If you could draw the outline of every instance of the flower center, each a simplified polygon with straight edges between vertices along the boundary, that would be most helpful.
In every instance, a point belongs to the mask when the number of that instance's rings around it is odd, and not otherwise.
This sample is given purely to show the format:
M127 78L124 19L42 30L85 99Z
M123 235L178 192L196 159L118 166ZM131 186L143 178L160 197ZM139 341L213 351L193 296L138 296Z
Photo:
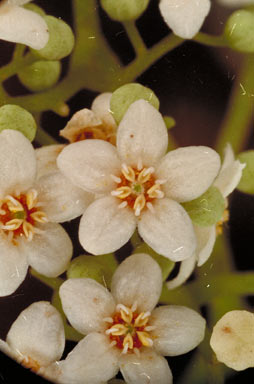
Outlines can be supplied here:
M26 357L22 358L21 362L20 363L26 368L31 370L32 372L37 373L39 371L40 367L39 363L35 360L28 356L29 357Z
M7 233L11 240L20 236L25 236L28 241L32 240L34 233L40 233L41 231L36 227L36 223L44 223L48 222L46 215L43 211L40 210L39 205L37 201L37 190L31 189L25 194L21 194L18 196L7 195L4 199L0 200L0 229Z
M218 223L217 221L216 228L216 235L221 235L223 232L223 226L227 221L228 223L229 217L229 210L227 209L225 209L222 216L221 220Z
M120 177L112 175L113 180L118 184L116 189L111 192L112 195L122 200L122 202L119 206L119 208L123 208L127 206L131 207L135 212L135 216L139 216L142 210L146 207L153 212L153 207L152 203L154 199L160 198L164 198L164 193L161 189L161 185L165 182L162 180L156 180L154 176L154 168L152 167L148 168L140 167L140 170L133 167L122 164L121 174Z
M148 321L149 323L150 312L143 312L139 313L135 312L135 307L129 308L122 304L118 304L116 308L116 312L112 318L108 318L104 319L107 323L110 323L110 327L105 332L109 337L111 341L111 345L116 347L121 350L124 355L128 352L133 352L139 355L139 349L142 347L152 347L153 343L152 339L148 333L156 327L149 326Z

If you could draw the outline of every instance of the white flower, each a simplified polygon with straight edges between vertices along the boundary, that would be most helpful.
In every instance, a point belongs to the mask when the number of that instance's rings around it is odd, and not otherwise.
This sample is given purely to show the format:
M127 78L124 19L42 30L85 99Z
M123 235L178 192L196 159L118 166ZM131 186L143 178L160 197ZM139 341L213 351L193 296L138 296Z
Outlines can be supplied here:
M210 344L218 360L234 370L240 371L254 366L254 351L253 347L254 343L254 314L244 310L235 310L226 313L216 324L213 329Z
M217 0L218 3L224 6L231 7L243 7L247 5L251 5L254 4L254 0Z
M61 225L55 223L68 220L81 214L81 213L91 200L90 194L84 193L76 188L57 171L53 171L53 162L51 172L42 176L42 166L40 166L41 177L36 180L36 161L35 152L30 142L20 132L12 130L5 130L0 133L0 255L0 296L5 296L14 292L26 277L29 264L38 272L49 277L55 277L65 271L72 255L72 244L70 238ZM46 149L47 153L51 151Z
M210 10L211 3L210 0L160 0L159 7L162 16L167 25L173 30L174 34L178 36L183 38L190 39L196 35L200 29L204 21Z
M25 44L33 48L38 50L43 48L47 44L49 37L48 28L46 23L42 17L36 13L24 8L20 6L27 3L32 0L3 0L0 4L0 39L12 42Z
M136 254L127 258L117 269L112 279L111 293L103 286L91 279L71 279L64 282L60 288L60 295L64 311L72 326L81 333L86 335L66 358L55 365L55 373L60 384L91 384L106 381L115 376L120 368L120 370L127 384L145 384L149 376L149 384L172 384L172 375L166 359L162 356L177 356L188 352L194 348L203 340L205 328L205 320L194 310L181 306L161 306L154 309L160 297L162 286L162 274L159 266L151 257L145 254Z
M196 265L201 266L207 261L211 254L216 240L216 235L221 233L223 223L228 220L228 210L226 209L220 221L216 225L205 227L194 225L195 232L197 240L197 248L193 255L187 260L182 262L180 268L178 275L173 279L167 283L168 288L172 289L184 283L190 276L195 268ZM235 160L234 154L231 145L227 144L225 151L224 159L219 173L213 184L213 186L217 187L225 199L225 204L227 208L228 203L227 198L237 186L240 181L245 164L239 162L239 160Z
M11 327L7 335L6 342L0 339L0 350L23 365L23 366L32 370L32 371L42 375L45 368L61 358L65 345L65 339L63 323L60 315L56 309L48 302L41 302L32 303L29 307L22 311Z
M220 168L220 160L218 154L207 146L180 148L170 152L165 155L168 143L168 134L161 114L145 100L138 100L131 105L122 120L118 128L116 147L107 142L100 140L87 140L69 145L63 149L57 160L60 170L76 185L90 192L102 195L87 208L81 219L79 230L79 237L81 245L89 252L96 255L113 252L125 244L130 238L137 226L140 234L146 243L158 253L175 261L185 260L192 255L196 247L196 242L193 226L189 216L179 203L191 200L199 196L207 190L214 180Z
M90 110L85 108L75 113L68 123L64 129L60 131L60 135L68 139L71 143L74 142L86 139L100 139L108 141L112 144L115 144L116 136L116 131L117 127L114 119L110 111L110 101L112 94L110 93L102 93L94 99Z

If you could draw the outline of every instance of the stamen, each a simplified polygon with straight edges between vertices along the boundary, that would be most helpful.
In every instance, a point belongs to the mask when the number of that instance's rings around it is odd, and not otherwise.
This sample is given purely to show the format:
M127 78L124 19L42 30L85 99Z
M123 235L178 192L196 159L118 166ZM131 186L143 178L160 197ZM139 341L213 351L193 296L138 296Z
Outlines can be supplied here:
M37 211L33 213L30 216L36 221L40 223L44 223L48 222L48 220L45 213L41 211Z
M117 196L121 195L122 192L118 190L113 190L112 192L111 190L111 195L114 196L119 197Z
M27 206L29 210L33 208L35 206L38 194L38 193L35 189L31 189L31 191L30 189L26 195L26 200Z
M138 160L137 167L138 171L140 171L143 167L142 159L140 157Z
M122 354L126 354L128 350L129 346L128 344L125 344L123 350L122 349Z
M148 194L150 198L160 198L164 197L164 193L160 190L160 186L159 184L155 184L147 191L147 195Z
M133 339L130 333L128 333L125 337L123 342L123 346L125 346L127 344L129 349L133 349Z
M11 228L11 230L15 230L19 228L22 225L23 221L24 220L18 219L13 219L7 222L6 223L3 227L3 229L7 229L7 230Z
M151 175L154 171L154 169L155 168L151 167L147 169L145 168L139 173L138 177L138 181L141 183L145 183L150 179Z
M147 326L143 329L148 332L152 331L156 329L156 326Z
M133 182L135 181L135 174L134 170L129 166L128 168L124 163L125 166L126 167L122 168L122 172L124 176L128 181ZM127 167L127 171L126 168L124 168Z
M145 196L142 194L138 196L135 201L133 208L135 212L135 216L139 216L141 211L145 206L146 202Z
M117 304L116 309L116 310L120 312L122 309L127 315L129 312L129 307L128 309L125 305L121 304Z
M111 317L107 317L102 320L108 323L113 323L113 319Z
M114 181L118 184L121 182L121 178L118 177L112 174L110 176L113 180Z
M140 341L143 345L143 346L150 347L154 344L153 343L152 339L149 338L149 334L145 332L143 332L137 331L137 334Z
M147 208L149 209L151 213L155 213L155 210L151 202L147 202L149 203L146 203Z
M131 309L132 312L135 312L137 308L137 301L135 301L132 306Z
M23 230L26 237L28 241L31 241L33 237L34 228L33 228L32 224L26 221L24 222L23 223Z
M127 313L122 310L120 311L122 319L126 322L124 323L131 323L133 316L133 314L131 310L130 309L128 313Z
M165 179L158 179L155 181L155 185L156 184L162 185L166 183L168 181Z
M135 319L134 326L137 327L142 327L146 325L148 321L148 317L143 318L145 317L143 317L144 313L140 313L138 317Z
M126 207L128 203L126 202L128 201L124 201L118 205L118 208L121 209Z

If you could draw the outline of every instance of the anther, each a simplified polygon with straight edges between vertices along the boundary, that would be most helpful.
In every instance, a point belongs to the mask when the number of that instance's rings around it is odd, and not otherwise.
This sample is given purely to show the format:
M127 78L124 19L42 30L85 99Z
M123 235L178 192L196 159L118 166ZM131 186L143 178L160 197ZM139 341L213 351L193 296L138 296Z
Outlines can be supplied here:
M118 205L118 208L121 209L126 207L128 203L126 202L128 201L124 201Z
M121 182L121 178L118 177L112 174L110 176L113 180L114 181L119 184Z

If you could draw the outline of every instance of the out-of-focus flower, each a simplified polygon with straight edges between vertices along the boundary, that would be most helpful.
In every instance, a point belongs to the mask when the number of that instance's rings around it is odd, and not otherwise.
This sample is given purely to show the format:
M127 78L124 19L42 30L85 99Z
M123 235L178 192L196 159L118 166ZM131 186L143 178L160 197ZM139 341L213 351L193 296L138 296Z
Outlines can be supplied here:
M224 6L231 7L236 7L241 8L247 5L251 5L254 4L254 0L217 0L218 3Z
M184 283L190 276L196 265L201 266L207 261L211 254L216 240L216 235L221 234L223 225L229 218L229 213L227 209L228 203L227 197L230 195L237 186L241 178L243 169L246 165L235 159L231 144L226 145L224 159L219 173L213 184L213 186L217 187L225 199L226 208L220 221L216 225L205 227L194 225L197 242L197 248L192 257L187 260L182 262L180 268L178 275L173 279L167 283L168 288L172 289Z
M46 23L42 17L38 14L34 12L24 8L20 6L31 1L32 0L2 0L0 4L0 39L12 42L25 44L37 50L41 49L47 44L49 37L48 28Z
M159 7L161 14L167 25L171 28L175 35L186 39L190 39L196 35L200 29L204 21L210 10L211 3L210 0L160 0Z
M154 309L160 297L162 286L162 276L160 268L154 260L146 254L136 254L127 258L117 269L113 277L111 287L111 293L103 286L91 279L71 279L64 282L60 288L60 295L64 311L72 326L81 333L86 335L66 358L54 365L55 369L49 367L48 373L53 372L59 383L66 384L73 383L77 384L96 383L108 380L116 375L119 368L127 384L137 384L148 383L172 384L172 375L166 359L162 356L176 356L186 353L194 348L203 340L205 328L205 320L196 312L186 307L180 306L161 306Z
M244 310L232 310L234 311L227 312L216 324L213 329L210 344L218 360L234 370L240 371L254 366L254 351L253 347L254 343L254 314Z
M116 131L117 127L114 119L110 111L110 103L111 93L102 93L94 99L90 110L85 108L75 113L68 123L64 129L60 131L60 135L67 139L71 143L79 141L86 139L99 139L107 141L114 145L116 141Z
M72 256L72 244L68 235L59 223L78 216L91 201L91 195L73 186L61 175L59 171L46 173L45 168L43 177L43 166L39 165L41 177L36 178L36 168L37 164L34 150L30 142L20 132L12 130L5 130L0 133L0 255L0 296L5 296L14 292L25 278L29 264L38 272L49 277L55 277L65 271Z
M87 209L81 219L79 230L79 237L82 247L93 254L103 254L112 252L118 249L128 241L137 226L140 234L146 243L158 253L175 261L185 260L192 255L196 247L195 233L189 215L179 203L189 201L201 195L209 188L217 175L220 168L220 160L218 154L213 150L205 146L180 148L170 152L165 155L168 143L168 133L161 114L145 100L138 100L130 106L120 123L118 128L116 147L107 142L100 140L87 140L66 146L58 157L57 162L60 169L74 184L92 193L101 194Z
M48 302L41 302L32 303L29 307L22 311L11 327L7 335L6 342L0 339L0 350L26 367L39 374L43 375L43 370L52 363L60 359L64 350L65 342L65 337L63 323L60 315L56 309Z

